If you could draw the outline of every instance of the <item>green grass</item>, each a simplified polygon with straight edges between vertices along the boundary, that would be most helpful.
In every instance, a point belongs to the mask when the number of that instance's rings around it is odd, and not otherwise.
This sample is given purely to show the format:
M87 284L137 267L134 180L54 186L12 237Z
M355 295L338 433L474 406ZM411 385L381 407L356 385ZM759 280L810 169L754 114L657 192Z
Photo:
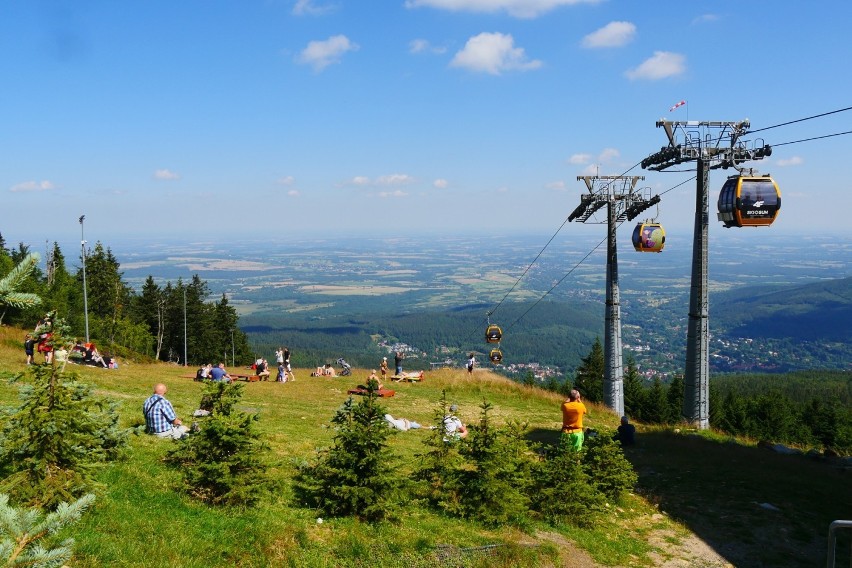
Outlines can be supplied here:
M297 567L370 566L529 566L582 565L570 545L580 548L596 565L653 566L662 558L687 558L680 544L694 533L736 566L813 566L824 562L828 522L852 516L852 485L849 474L805 458L776 455L744 444L639 427L639 445L626 453L639 473L639 488L622 503L611 503L608 514L591 530L536 524L495 529L438 514L411 500L401 503L391 520L370 526L352 519L318 519L318 512L294 504L290 487L297 461L307 459L333 439L329 421L351 387L365 380L368 370L355 370L352 377L310 378L309 370L297 369L295 383L247 383L241 408L259 414L259 427L272 449L270 473L280 486L259 505L248 510L205 507L177 491L178 474L161 461L171 442L135 434L127 460L106 466L98 477L103 486L93 508L67 533L76 539L74 567L117 566L292 566ZM462 369L428 372L423 383L387 385L397 390L397 396L381 400L389 413L430 425L442 389L466 422L476 421L483 398L493 404L492 418L497 422L512 419L526 421L536 440L554 441L561 420L559 396L513 383L488 372L477 372L471 380ZM85 381L95 384L99 393L119 401L122 424L132 426L142 424L141 405L154 383L165 382L178 415L188 420L200 400L202 385L184 377L195 370L160 364L125 364L116 370L75 367ZM405 479L415 469L427 432L414 430L390 437L399 476ZM0 327L0 374L23 371L23 349L16 343L23 331ZM589 425L602 430L615 428L617 417L603 408L592 407ZM0 403L15 401L15 388L0 388ZM775 513L759 506L766 501L782 510Z

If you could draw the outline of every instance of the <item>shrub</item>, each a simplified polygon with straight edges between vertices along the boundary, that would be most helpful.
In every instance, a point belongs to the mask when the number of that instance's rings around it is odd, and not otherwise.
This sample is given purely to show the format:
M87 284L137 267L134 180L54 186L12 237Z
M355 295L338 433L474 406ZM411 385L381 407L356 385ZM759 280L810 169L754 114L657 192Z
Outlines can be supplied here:
M625 458L620 444L607 434L587 437L582 455L582 466L595 488L610 500L618 501L624 492L632 490L638 480L637 476L630 462Z
M61 502L73 501L94 488L94 471L104 463L118 458L126 447L128 430L119 428L116 404L94 394L91 386L78 382L76 373L67 373L55 362L29 366L26 372L12 380L20 382L19 393L20 404L14 408L6 408L0 421L0 471L5 477L0 484L0 491L8 493L11 498L23 504L53 509ZM55 346L64 344L64 322L55 320L53 342Z
M166 462L182 469L184 491L201 501L216 505L250 505L258 501L270 485L266 475L267 467L262 458L269 448L260 440L260 434L255 428L259 416L236 410L235 406L242 396L243 385L220 382L211 382L206 385L204 396L209 400L213 410L210 416L203 421L199 431L178 441L176 446L167 453Z
M393 472L392 457L387 447L387 438L392 433L384 419L385 410L378 402L373 390L373 385L368 385L368 394L355 405L351 396L338 410L332 420L337 430L332 447L319 452L315 462L301 467L296 480L296 493L303 503L317 507L329 516L355 516L363 520L372 521L383 519L389 514L396 490L400 487L400 482Z

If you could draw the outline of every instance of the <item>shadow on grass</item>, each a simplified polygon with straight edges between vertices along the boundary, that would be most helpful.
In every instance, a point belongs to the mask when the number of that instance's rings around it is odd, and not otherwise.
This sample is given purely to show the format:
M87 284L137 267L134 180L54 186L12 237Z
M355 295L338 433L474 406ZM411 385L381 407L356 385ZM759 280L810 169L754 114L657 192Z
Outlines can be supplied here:
M682 523L735 566L766 567L822 566L826 563L827 533L830 521L852 517L852 474L828 463L804 456L777 454L765 449L709 440L695 434L675 434L671 432L654 432L637 435L637 445L626 449L625 453L639 475L637 491L667 514ZM838 544L837 566L849 565L849 535L844 535Z

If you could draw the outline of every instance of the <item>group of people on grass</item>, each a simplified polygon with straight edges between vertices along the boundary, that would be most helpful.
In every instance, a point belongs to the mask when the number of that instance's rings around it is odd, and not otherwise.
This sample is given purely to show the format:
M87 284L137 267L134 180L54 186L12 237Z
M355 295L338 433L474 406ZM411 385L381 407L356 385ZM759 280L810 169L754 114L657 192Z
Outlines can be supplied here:
M162 384L157 384L152 395L145 402L143 408L148 432L163 437L179 438L186 434L186 430L175 414L172 405L165 398L166 387ZM573 389L561 406L562 416L562 445L571 451L580 451L587 436L596 435L591 429L585 429L583 421L589 414L578 389ZM442 420L445 433L444 440L449 442L467 437L468 429L456 414L459 407L453 403ZM635 445L635 426L630 423L627 416L622 416L614 439L625 445ZM371 389L376 391L384 388L383 380L387 375L387 360L385 356L380 367L382 379L377 375L376 370L372 370L367 380L367 385L358 385L365 390ZM418 422L403 418L395 418L387 413L384 417L389 427L402 431L422 428ZM207 366L204 378L216 381L231 379L221 362L217 367ZM278 350L276 356L281 352L282 360L279 364L279 380L286 382L289 369L289 351L287 358L283 358L284 351ZM328 364L317 368L315 376L335 376L333 367ZM256 364L258 375L269 372L265 360L259 359ZM399 376L402 372L401 367L396 370Z
M59 344L54 344L53 313L49 313L37 323L32 333L26 333L24 341L24 347L27 365L35 364L35 352L43 353L44 362L49 364L55 361L59 363L69 362L105 368L118 368L118 362L109 355L102 355L98 350L95 344L91 342L76 341L69 352L65 345Z

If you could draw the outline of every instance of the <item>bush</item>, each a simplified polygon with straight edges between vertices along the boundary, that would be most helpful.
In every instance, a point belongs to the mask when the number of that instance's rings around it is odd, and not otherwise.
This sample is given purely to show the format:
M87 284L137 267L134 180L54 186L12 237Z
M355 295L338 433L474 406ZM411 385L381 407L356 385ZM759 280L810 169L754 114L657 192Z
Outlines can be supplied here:
M561 447L547 454L534 470L535 481L531 489L531 507L550 523L556 525L566 523L581 527L593 526L596 515L604 509L605 499L590 478L581 461L583 454Z

